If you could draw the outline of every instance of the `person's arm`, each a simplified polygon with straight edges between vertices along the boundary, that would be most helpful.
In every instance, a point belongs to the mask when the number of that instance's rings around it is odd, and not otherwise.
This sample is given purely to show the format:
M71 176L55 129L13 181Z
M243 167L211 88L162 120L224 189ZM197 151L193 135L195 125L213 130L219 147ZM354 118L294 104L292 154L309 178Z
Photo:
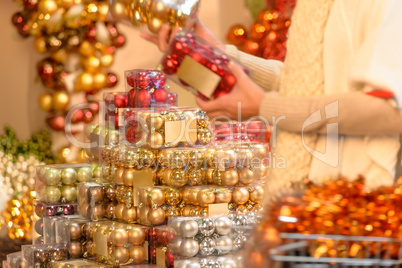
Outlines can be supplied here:
M402 134L402 116L399 110L394 107L390 102L381 98L371 96L361 92L354 92L329 95L325 95L306 97L286 97L274 92L265 94L260 106L259 114L268 120L273 125L277 120L277 128L293 132L310 132L327 133L327 124L338 123L338 131L340 134L353 135L379 135ZM312 121L318 121L315 123L309 124L309 116Z
M306 97L290 97L281 95L277 92L265 92L245 74L239 66L235 65L231 65L230 67L238 81L232 91L228 94L214 100L207 101L197 98L197 103L210 117L225 116L235 120L240 118L243 120L259 115L265 118L272 124L283 130L294 132L314 132L325 133L327 130L326 125L332 123L338 123L340 134L357 135L382 135L402 133L402 116L399 110L392 105L389 101L368 95L362 92L354 92ZM311 124L307 121L311 115L318 111L322 117L315 123Z
M230 58L234 59L246 67L250 70L250 75L251 79L259 85L265 91L278 91L279 89L280 78L282 70L283 64L281 61L273 60L268 60L245 53L238 50L235 46L231 45L226 45L226 52Z

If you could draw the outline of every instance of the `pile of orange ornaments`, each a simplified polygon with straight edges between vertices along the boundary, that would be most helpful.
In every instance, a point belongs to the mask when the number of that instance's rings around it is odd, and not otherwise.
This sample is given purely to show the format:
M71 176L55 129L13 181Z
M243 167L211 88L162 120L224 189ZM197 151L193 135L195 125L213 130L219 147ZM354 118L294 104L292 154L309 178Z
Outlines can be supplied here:
M291 196L285 197L279 200L276 206L271 210L269 223L277 228L278 232L310 234L354 236L373 237L380 237L398 239L402 237L401 219L402 215L402 178L392 187L383 186L375 190L365 191L364 186L364 177L352 182L343 178L336 180L329 180L320 186L309 183L306 192L301 197ZM315 242L313 256L318 257L325 255L331 257L363 257L369 249L371 257L380 254L384 257L389 256L397 259L401 243L384 243L354 242L346 248L346 243L324 240Z
M243 25L238 24L231 27L227 34L227 40L232 44L242 51L253 55L267 59L274 59L282 61L284 60L286 52L286 48L287 32L290 25L290 17L294 7L295 1L272 1L267 7L267 9L260 11L254 23L250 26L249 30Z

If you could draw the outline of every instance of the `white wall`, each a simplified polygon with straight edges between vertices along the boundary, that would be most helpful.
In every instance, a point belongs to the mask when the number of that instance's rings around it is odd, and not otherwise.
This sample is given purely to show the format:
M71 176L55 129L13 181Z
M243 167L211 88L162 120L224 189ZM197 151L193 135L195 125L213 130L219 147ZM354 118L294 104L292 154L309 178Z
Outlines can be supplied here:
M36 62L42 58L33 47L33 38L21 39L11 23L11 17L13 13L22 9L13 0L2 1L0 12L0 35L2 39L0 43L0 128L5 124L11 125L16 131L20 139L25 139L45 125L44 121L45 113L40 110L37 100L39 95L44 92L44 88L36 77ZM111 69L122 78L124 70L140 68L151 68L156 66L162 55L155 46L139 38L139 29L120 25L121 30L127 37L127 45L117 51L114 64ZM224 41L228 28L235 23L244 23L249 26L251 19L248 11L243 4L243 0L202 0L201 6L200 17L204 22L220 39ZM194 96L173 85L172 90L179 93L179 106L195 106ZM65 145L66 141L59 136L54 137L56 144ZM123 83L119 83L113 91L124 91Z

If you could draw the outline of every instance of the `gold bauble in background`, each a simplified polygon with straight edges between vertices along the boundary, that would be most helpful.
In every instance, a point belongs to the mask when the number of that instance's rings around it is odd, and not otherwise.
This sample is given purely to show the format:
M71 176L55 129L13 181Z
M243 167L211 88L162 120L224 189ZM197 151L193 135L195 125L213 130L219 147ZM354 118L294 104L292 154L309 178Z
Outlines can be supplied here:
M47 112L51 111L53 107L52 96L52 95L48 93L44 93L40 95L39 100L39 104L42 110L46 111Z
M67 91L57 91L53 94L52 99L52 105L54 110L59 111L65 111L68 107L70 101L70 97Z

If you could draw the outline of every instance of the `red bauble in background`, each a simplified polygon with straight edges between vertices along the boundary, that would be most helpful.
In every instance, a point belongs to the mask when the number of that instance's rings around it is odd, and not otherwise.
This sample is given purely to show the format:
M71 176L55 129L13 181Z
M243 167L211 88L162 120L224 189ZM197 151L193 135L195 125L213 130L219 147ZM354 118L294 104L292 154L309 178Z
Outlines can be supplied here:
M250 40L246 40L241 48L242 50L242 51L255 56L259 56L260 54L260 44L256 41L252 40L248 39Z
M113 73L108 73L107 76L108 76L107 81L107 87L112 88L116 86L118 81L118 80L117 76Z
M246 28L242 25L233 25L229 30L227 34L227 40L232 44L238 46L242 44L248 38Z
M161 88L158 89L157 88L153 94L153 96L155 103L159 104L163 104L166 103L167 97L168 95L165 89Z
M53 115L55 116L48 117L46 120L47 123L53 130L58 131L63 131L65 126L65 120L64 116L60 115Z

